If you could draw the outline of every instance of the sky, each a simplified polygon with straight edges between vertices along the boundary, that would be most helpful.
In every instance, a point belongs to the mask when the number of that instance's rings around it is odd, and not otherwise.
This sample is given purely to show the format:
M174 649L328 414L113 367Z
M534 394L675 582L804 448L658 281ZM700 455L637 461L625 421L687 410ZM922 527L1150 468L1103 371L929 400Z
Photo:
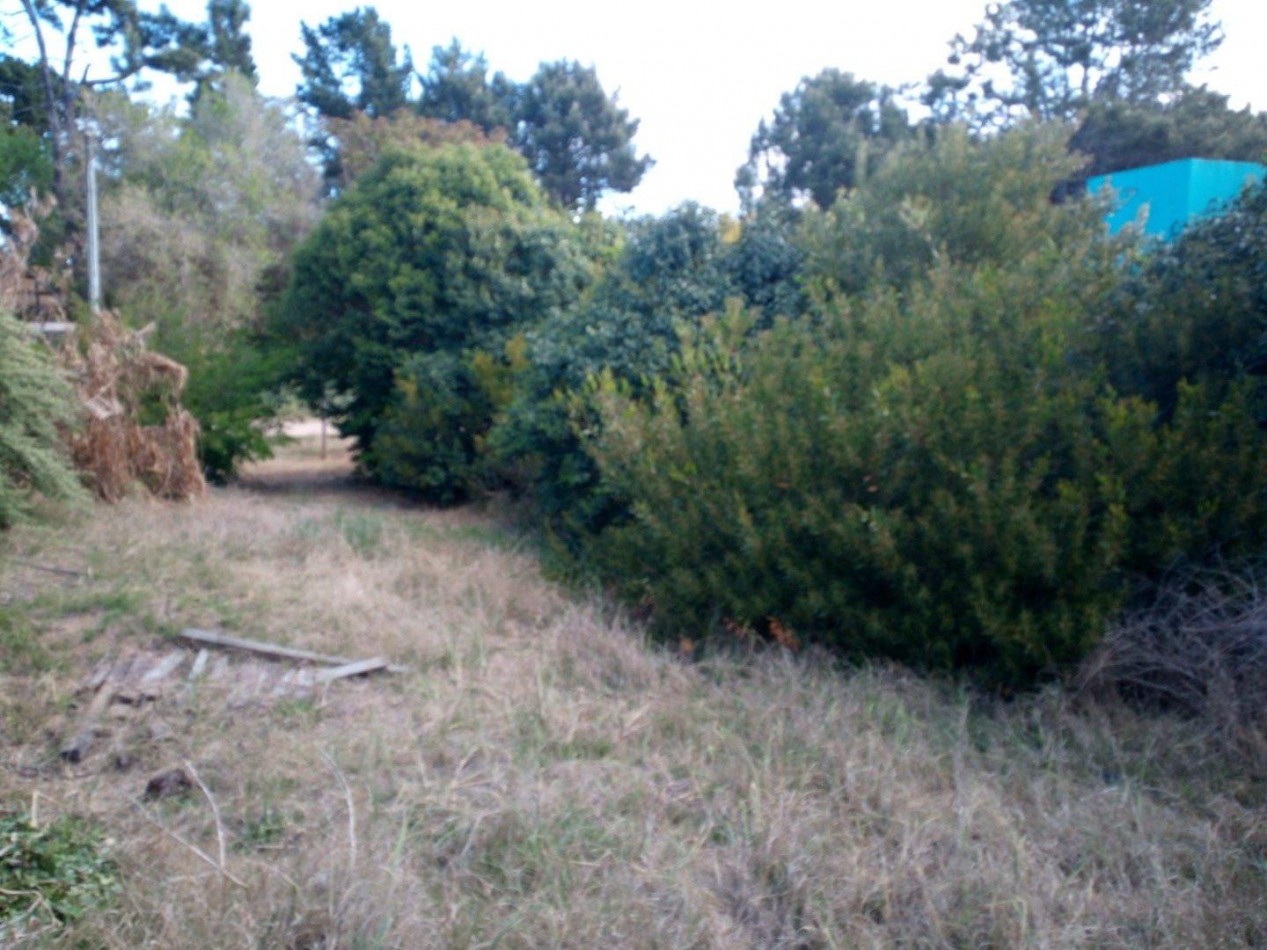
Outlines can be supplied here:
M921 80L945 63L949 41L958 33L969 34L982 15L986 0L779 0L745 6L730 0L645 0L628 4L601 4L588 0L470 0L464 3L420 4L413 0L383 0L375 5L381 18L391 25L396 46L410 46L416 68L425 69L433 47L459 39L465 49L486 55L489 67L519 82L530 77L541 62L569 59L595 68L603 85L640 124L635 143L656 162L634 193L609 196L603 210L658 214L689 199L722 211L735 211L734 171L747 159L748 144L758 124L801 79L832 66L866 80L892 85ZM1267 110L1267 72L1260 63L1267 36L1267 4L1262 0L1212 0L1211 17L1222 22L1226 36L1220 50L1191 78L1231 97L1233 106ZM254 1L249 29L265 95L292 97L300 75L290 55L301 52L300 20L312 26L358 5L352 0L308 0L301 4ZM205 0L167 0L174 13L190 19L204 19Z

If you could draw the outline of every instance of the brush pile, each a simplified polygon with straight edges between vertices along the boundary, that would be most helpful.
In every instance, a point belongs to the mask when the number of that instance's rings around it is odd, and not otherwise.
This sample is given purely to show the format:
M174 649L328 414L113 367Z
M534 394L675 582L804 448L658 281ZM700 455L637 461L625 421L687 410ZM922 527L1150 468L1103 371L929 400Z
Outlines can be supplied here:
M74 335L59 347L58 359L70 378L82 407L82 424L65 434L74 464L87 484L101 499L112 502L122 498L138 483L160 498L181 500L205 495L206 484L197 455L198 422L178 401L189 375L183 365L147 349L146 338L152 329L128 331L116 314L104 310L76 327ZM0 306L32 325L33 332L49 322L66 325L69 274L58 277L28 262L39 233L31 216L12 213L9 234L0 245Z
M138 481L157 497L180 500L203 496L207 488L197 454L198 421L178 402L189 375L184 366L146 348L145 340L151 328L129 332L115 314L103 310L93 318L91 329L81 332L80 346L65 350L64 361L71 373L85 410L85 424L68 438L74 463L103 501L119 501Z

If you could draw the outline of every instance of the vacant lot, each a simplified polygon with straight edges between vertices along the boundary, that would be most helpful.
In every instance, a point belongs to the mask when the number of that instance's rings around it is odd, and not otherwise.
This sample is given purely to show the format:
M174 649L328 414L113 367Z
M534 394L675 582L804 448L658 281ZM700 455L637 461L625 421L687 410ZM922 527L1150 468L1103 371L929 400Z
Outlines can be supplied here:
M1262 785L1206 747L1196 726L1050 692L1000 705L892 670L837 671L781 653L701 658L652 647L613 612L544 581L531 544L485 512L424 510L349 483L350 465L338 449L323 463L309 437L251 473L246 483L189 506L134 501L4 537L0 575L0 808L48 822L75 813L102 831L101 848L117 865L119 889L58 932L38 905L23 918L23 932L65 945L238 947L613 946L785 947L930 946L1235 946L1267 943L1267 813ZM353 658L382 657L409 670L316 684L299 664L216 650L194 675L195 652L173 638L190 626ZM88 729L80 762L65 762L59 750Z

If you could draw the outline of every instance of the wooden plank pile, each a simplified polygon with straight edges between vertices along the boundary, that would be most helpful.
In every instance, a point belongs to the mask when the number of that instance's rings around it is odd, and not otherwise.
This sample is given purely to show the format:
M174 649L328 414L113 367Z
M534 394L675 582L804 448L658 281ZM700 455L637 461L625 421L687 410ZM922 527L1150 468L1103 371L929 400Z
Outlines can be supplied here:
M81 763L100 737L111 734L110 720L135 718L148 708L179 689L189 691L202 682L217 681L226 684L226 702L232 708L289 697L310 695L340 680L384 672L399 673L407 670L380 657L358 660L229 636L218 632L187 629L176 638L184 646L161 653L139 652L103 659L86 678L79 691L85 702L76 727L59 750L63 761ZM188 663L188 675L177 676Z

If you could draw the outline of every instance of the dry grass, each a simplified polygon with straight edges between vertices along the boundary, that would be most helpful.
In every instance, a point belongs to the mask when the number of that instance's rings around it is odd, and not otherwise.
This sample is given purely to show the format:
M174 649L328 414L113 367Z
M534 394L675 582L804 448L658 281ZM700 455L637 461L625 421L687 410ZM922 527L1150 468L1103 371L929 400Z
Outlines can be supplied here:
M255 473L250 487L218 491L190 505L133 500L57 529L25 529L8 537L0 587L14 618L0 661L0 804L90 815L108 830L125 884L112 910L87 916L56 939L90 946L465 947L1244 946L1267 943L1267 817L1262 786L1205 743L1197 724L1097 704L1075 709L1056 691L998 707L893 670L834 671L776 654L687 662L644 645L637 630L543 581L531 548L476 511L428 512L349 487L346 460L321 464L306 441ZM113 742L136 762L122 771L102 752L73 767L57 761L57 742L75 716L66 700L99 656L153 643L182 626L208 626L328 652L388 656L414 673L332 685L323 696L230 706L229 687L212 684L160 701L145 729L118 727ZM188 762L197 781L188 798L146 804L141 795L150 774ZM82 578L39 572L16 561L90 571Z

